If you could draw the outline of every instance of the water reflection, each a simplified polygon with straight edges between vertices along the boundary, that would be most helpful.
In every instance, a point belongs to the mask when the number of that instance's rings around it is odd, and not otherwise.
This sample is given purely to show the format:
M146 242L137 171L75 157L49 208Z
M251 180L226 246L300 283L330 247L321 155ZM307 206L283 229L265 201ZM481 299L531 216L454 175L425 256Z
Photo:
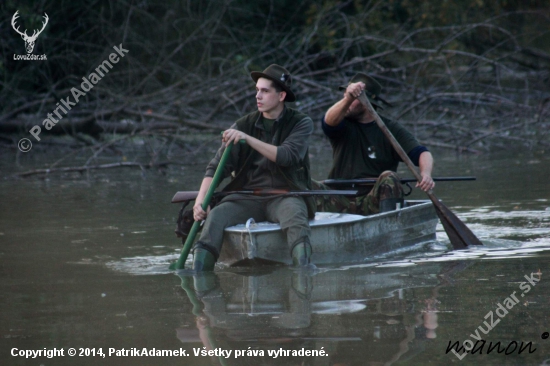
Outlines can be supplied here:
M280 268L265 274L222 272L194 274L180 271L181 285L193 307L193 313L196 317L196 329L177 328L177 337L190 348L199 346L207 349L242 350L263 350L265 357L216 358L220 364L260 364L274 351L323 350L329 355L325 357L278 357L274 361L298 363L303 362L310 365L346 365L376 363L390 364L399 360L408 359L424 350L427 342L437 337L438 319L438 290L451 283L453 274L466 268L468 264L464 263L432 263L408 268L380 269L369 271L364 269L330 270L311 272Z

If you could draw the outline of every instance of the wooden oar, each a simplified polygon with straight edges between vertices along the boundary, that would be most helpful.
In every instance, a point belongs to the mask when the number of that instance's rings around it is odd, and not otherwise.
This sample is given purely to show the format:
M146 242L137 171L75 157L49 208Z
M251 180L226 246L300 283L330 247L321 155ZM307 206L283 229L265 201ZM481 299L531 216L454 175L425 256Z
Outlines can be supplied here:
M481 241L477 238L469 228L441 202L437 198L430 189L427 194L434 206L437 213L454 249L462 249L466 248L470 245L482 245ZM410 159L393 135L388 129L368 100L365 93L361 93L358 99L370 112L375 118L376 123L390 142L403 161L415 177L418 182L421 182L422 176L418 173Z
M206 212L214 192L220 181L227 160L233 147L233 143L228 144L225 149L225 150L221 158L203 202L201 206L204 211ZM200 221L195 221L184 244L178 261L169 267L171 270L176 269L183 269L196 235L200 226Z
M310 196L329 195L356 196L358 195L358 190L318 190L296 191L292 191L280 189L267 189L265 190L255 190L218 192L214 193L214 196L219 197L223 197L228 195L237 194L259 196L271 196L275 195L280 196L302 196L306 197ZM199 191L178 191L172 199L171 203L178 203L193 200L198 196Z

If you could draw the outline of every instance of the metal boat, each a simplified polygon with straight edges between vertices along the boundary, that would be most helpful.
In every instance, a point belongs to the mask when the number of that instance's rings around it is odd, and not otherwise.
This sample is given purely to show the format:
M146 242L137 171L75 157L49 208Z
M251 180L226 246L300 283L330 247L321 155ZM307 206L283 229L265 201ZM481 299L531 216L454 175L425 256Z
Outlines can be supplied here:
M372 256L392 251L403 250L419 243L434 240L438 218L431 202L426 200L406 200L402 208L396 210L368 216L349 214L318 212L310 224L312 232L311 241L313 252L311 259L313 264L328 264L361 262ZM278 224L265 222L255 223L251 218L247 223L226 228L219 261L228 264L232 264L249 259L259 259L290 264L291 258L285 236Z

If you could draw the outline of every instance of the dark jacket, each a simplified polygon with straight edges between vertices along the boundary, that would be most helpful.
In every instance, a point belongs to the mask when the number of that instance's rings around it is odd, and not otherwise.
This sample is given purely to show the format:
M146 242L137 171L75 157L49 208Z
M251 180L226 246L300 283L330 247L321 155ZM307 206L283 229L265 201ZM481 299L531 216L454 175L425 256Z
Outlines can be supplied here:
M308 149L302 157L291 157L285 156L283 165L268 161L269 169L274 170L284 178L291 190L311 190L311 184L310 167ZM249 146L238 144L238 149L233 148L230 168L233 179L224 187L224 191L232 191L241 190L247 183L248 172L254 159L252 154L256 151ZM313 129L313 121L306 115L293 109L285 107L282 115L273 126L272 139L269 143L275 146L281 146L293 133L293 131L297 124L308 124L310 133ZM261 118L261 112L257 111L245 116L236 121L236 128L241 131L255 138L260 139L261 130L255 127L256 123ZM316 207L315 200L311 197L304 197L308 210L308 217L314 218ZM278 152L277 163L281 160ZM217 155L218 156L223 151L219 151Z

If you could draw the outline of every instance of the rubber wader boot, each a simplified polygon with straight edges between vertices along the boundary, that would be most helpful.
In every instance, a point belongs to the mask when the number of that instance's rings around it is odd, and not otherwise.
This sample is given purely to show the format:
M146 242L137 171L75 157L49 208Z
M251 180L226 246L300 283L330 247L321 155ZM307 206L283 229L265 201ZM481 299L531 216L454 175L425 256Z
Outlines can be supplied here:
M303 299L309 299L313 288L313 284L311 275L307 274L307 272L302 271L298 271L292 273L291 288Z
M198 297L201 298L209 292L215 288L219 287L219 281L217 275L213 272L203 272L198 273L193 276L195 292L196 292Z
M199 248L196 248L194 252L193 270L197 271L213 271L216 261L214 255L207 250Z
M381 213L396 210L398 203L400 208L403 208L404 200L405 199L399 198L389 198L387 199L381 200L379 206L379 213Z
M311 246L304 242L302 242L295 245L292 251L292 261L294 266L306 266L310 264L311 250Z

